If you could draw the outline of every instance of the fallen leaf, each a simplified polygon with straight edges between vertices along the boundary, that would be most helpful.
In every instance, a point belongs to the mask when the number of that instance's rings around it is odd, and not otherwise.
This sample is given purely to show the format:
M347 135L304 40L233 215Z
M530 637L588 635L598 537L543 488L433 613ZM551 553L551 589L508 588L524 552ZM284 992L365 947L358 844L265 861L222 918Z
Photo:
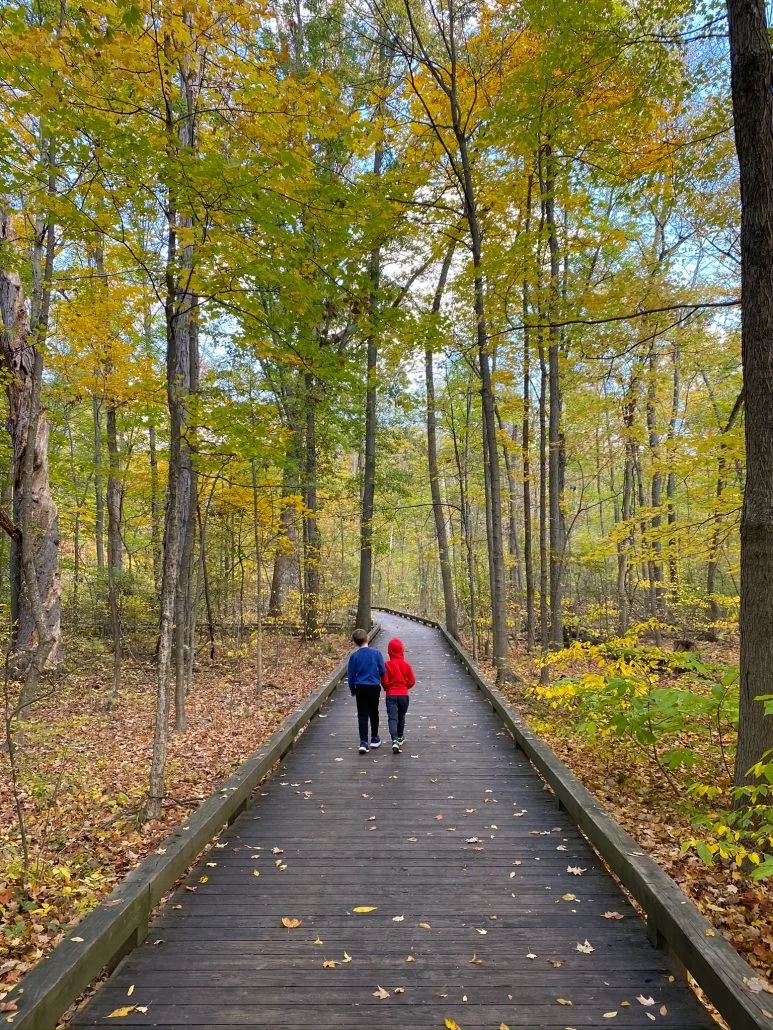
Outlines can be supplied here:
M434 817L436 821L441 821L445 818L443 814L438 814Z
M431 929L431 925L429 923L425 922L419 922L418 926L423 929L429 930Z
M756 976L752 978L744 978L744 984L750 992L757 993L770 990L770 985L764 978Z
M298 927L302 925L302 920L297 918L291 917L282 917L281 922L283 926L289 929L293 929Z
M134 992L136 986L132 984L128 989L127 992L127 997L131 997Z
M252 875L255 877L259 877L260 875L260 871L256 869L254 869Z
M137 1011L137 1006L133 1005L126 1006L115 1009L108 1014L108 1018L123 1018Z
M412 955L408 955L405 961L411 963L415 962L416 960L414 956Z
M561 959L549 959L549 964L555 968L561 968L565 964L565 960Z
M477 957L478 956L474 953L471 959L470 961L469 959L470 964L483 964L483 960Z
M588 940L586 939L583 944L579 943L575 946L577 951L585 954L591 954L595 950Z
M479 843L479 839L476 835L472 837L466 839L466 843L473 844Z
M510 1030L509 1026L507 1024L501 1023L499 1029L500 1030Z
M322 964L323 968L336 968L340 963L334 960L323 960Z
M85 940L81 937L79 936L75 936L69 939L72 941L77 943L81 943Z
M404 921L404 915L400 915L398 916L392 917L392 921L396 922L400 922Z
M390 993L382 987L377 985L377 991L373 992L373 996L382 1000L390 997Z
M642 995L638 995L636 999L641 1005L646 1007L651 1006L655 1004L654 998L650 997L646 997Z
M583 874L587 870L576 866L567 866L567 872L573 875L579 876Z
M314 940L313 944L316 945L322 945L323 941L318 937Z
M665 1016L667 1015L668 1011L668 1010L666 1005L662 1005L659 1010L660 1015Z
M393 988L393 993L396 994L401 994L405 993L405 988L401 986L397 986Z
M462 1030L461 1026L455 1022L456 1021L449 1017L445 1017L444 1024L446 1030Z
M373 912L377 910L377 906L358 906L353 909L353 913L361 914L365 914Z
M283 854L283 849L277 848L279 847L275 847L273 848L272 849L272 854L276 855L280 855Z
M569 902L576 901L578 900L576 896L572 893L566 893L562 896L562 900Z
M621 914L615 911L616 912L606 912L603 914L603 918L611 920L621 920L626 917Z
M199 878L199 882L202 884L206 884L208 881L209 877L205 875L204 875Z
M527 959L533 960L537 958L536 954L530 952L526 955Z
M480 928L476 928L476 932L481 935L486 935L488 930Z
M346 951L344 951L343 956L343 960L342 960L344 964L350 963L352 960L351 955L350 957Z
M615 1018L618 1014L617 1010L615 1010L603 1014L603 1018L608 1019Z
M573 1006L573 1001L559 997L556 1000L559 1005L566 1006Z
M209 867L213 868L217 866L217 863L215 862L208 862L207 861L206 866Z
M704 934L708 937L712 937L716 936L715 930L712 928L707 928Z

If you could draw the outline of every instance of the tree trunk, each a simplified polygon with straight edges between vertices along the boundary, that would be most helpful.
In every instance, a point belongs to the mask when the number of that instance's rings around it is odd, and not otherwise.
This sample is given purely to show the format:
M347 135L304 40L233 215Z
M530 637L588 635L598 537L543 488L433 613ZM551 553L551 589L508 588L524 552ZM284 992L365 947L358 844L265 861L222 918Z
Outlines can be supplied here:
M741 523L740 718L734 782L745 783L749 768L773 747L773 717L766 715L758 696L769 693L773 674L773 449L773 226L773 65L763 0L728 0L732 90L736 147L739 159L742 211L741 228L742 286L742 345L747 476Z
M305 375L306 409L306 430L304 476L304 509L303 532L304 556L304 635L307 640L316 639L321 633L319 609L321 545L317 511L317 451L314 388L314 375L308 371ZM370 576L368 576L368 621L370 617ZM357 626L362 625L358 610ZM373 459L375 472L375 449ZM369 517L372 521L372 506ZM364 627L369 630L369 621Z
M562 399L560 383L560 328L555 324L560 287L560 262L555 210L555 196L556 184L552 148L548 143L543 149L546 168L543 195L544 219L547 227L550 258L550 320L548 344L549 396L548 457L550 606L551 624L551 640L554 646L563 647L562 579L566 544L566 534L563 510L564 450L562 435Z
M668 435L668 471L666 485L667 524L669 528L668 543L669 594L671 605L675 604L677 599L678 575L675 496L676 492L676 476L674 470L674 447L680 400L680 350L678 345L674 345L672 358L673 364L673 376L672 399Z
M95 535L97 566L98 570L103 570L105 566L104 549L104 505L102 441L101 406L99 399L93 395L92 400L94 440L94 483L96 516L95 529Z
M664 609L662 551L660 536L662 517L660 509L662 501L662 477L661 468L660 437L657 427L656 407L657 395L657 355L654 344L650 347L649 358L649 369L646 413L651 466L650 487L650 502L653 512L650 523L651 535L650 549L653 584L655 617L662 621L665 615Z
M296 521L298 517L297 497L299 493L298 480L299 447L297 438L298 434L294 430L291 434L283 472L279 533L275 547L268 610L269 619L277 620L281 618L289 594L294 591L300 594L299 564L298 559L298 533Z
M14 486L13 505L14 522L20 528L25 511L30 535L26 542L11 541L11 595L13 672L23 676L32 661L39 662L45 641L49 641L44 659L58 664L61 659L61 600L58 514L49 483L48 444L49 430L45 411L33 408L35 382L38 366L42 378L42 360L37 352L47 333L54 253L54 227L37 222L33 266L33 309L28 312L21 280L17 272L8 269L4 262L0 268L0 312L3 324L2 361L7 373L8 425L12 441ZM0 214L0 247L11 248L15 243L8 215ZM40 601L45 633L42 638L35 607ZM30 593L30 561L34 563L36 588ZM29 475L25 473L25 459L29 465ZM32 447L26 446L31 433Z
M540 640L543 654L547 648L550 638L548 604L548 567L547 482L548 478L547 459L547 384L548 374L543 344L540 340L539 351L540 374L539 417L539 462L540 468L539 491L539 548L540 570Z
M434 376L434 354L430 337L425 348L425 364L427 443L430 485L444 602L445 625L452 636L458 640L459 636L456 613L456 604L449 551L445 512L442 504L437 453L437 436ZM444 291L456 244L453 240L448 246L433 300L432 313L435 318L439 315Z
M113 679L107 702L108 706L114 705L121 689L121 654L122 650L119 593L120 586L119 579L122 569L121 519L123 494L120 476L120 460L118 445L115 406L111 403L107 410L106 421L106 434L109 465L107 495L108 521L108 552L107 559L108 581L108 597L113 648Z
M161 582L162 556L161 551L161 507L159 498L158 479L158 464L156 446L156 427L151 423L149 427L149 450L151 501L151 542L153 565L154 591L156 598L159 597Z
M373 556L372 550L375 489L377 409L377 372L378 350L377 336L378 296L381 273L381 246L375 246L371 252L370 259L369 329L367 341L365 452L362 500L358 605L356 621L358 627L369 630L371 622ZM376 146L373 162L373 177L378 180L382 173L384 154L383 145L380 140ZM386 65L386 42L382 35L379 44L379 81L384 82Z
M172 663L175 621L180 612L177 599L182 553L195 505L196 494L192 471L190 428L188 422L192 377L198 368L197 299L190 287L194 265L194 246L189 242L178 252L179 235L192 227L192 217L180 217L174 195L170 192L167 214L168 229L165 316L167 347L167 398L170 416L169 467L160 609L160 626L153 752L149 783L148 818L160 818L163 803L170 706L169 683ZM186 116L181 122L169 103L166 112L166 129L170 151L186 153L195 152L196 109L200 68L180 67L180 91L186 103ZM185 14L186 24L193 17Z

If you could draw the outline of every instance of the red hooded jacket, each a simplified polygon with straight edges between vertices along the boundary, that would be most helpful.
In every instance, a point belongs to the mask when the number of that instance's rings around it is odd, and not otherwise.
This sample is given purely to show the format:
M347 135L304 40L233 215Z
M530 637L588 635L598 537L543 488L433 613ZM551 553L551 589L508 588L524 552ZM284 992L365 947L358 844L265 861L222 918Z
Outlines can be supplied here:
M381 681L387 697L394 696L407 696L409 690L415 683L415 676L411 665L404 660L404 648L402 643L397 637L388 642L389 659L386 663L386 672Z

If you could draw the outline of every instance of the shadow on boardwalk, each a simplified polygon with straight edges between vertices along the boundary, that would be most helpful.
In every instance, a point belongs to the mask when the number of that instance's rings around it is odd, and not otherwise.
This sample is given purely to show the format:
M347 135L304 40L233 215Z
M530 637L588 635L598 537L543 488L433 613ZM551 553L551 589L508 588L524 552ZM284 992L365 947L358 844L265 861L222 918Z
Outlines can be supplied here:
M698 1030L716 1025L647 939L645 926L482 700L435 630L385 614L378 644L385 652L390 635L400 635L416 672L403 754L393 755L387 746L359 757L354 702L343 686L251 806L212 849L154 923L146 943L127 957L73 1023L80 1027L245 1028L395 1030L433 1030L451 1019L464 1028L575 1028L665 1025L673 1030ZM123 1018L109 1014L128 1005L135 1009ZM282 917L301 920L297 928L284 928Z

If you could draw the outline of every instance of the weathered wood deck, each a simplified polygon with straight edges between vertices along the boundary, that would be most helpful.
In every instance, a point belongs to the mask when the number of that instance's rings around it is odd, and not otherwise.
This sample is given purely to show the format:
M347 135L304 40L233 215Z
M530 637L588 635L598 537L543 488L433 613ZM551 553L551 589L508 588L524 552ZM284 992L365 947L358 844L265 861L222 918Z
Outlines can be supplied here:
M378 643L384 652L391 636L400 635L416 671L403 754L392 755L384 717L381 749L359 757L354 702L342 686L259 796L201 862L155 923L145 944L129 955L73 1022L80 1027L146 1026L211 1030L217 1027L381 1030L442 1028L447 1017L464 1027L580 1028L665 1025L673 1030L698 1030L716 1025L647 939L645 925L484 703L436 630L385 614ZM109 1017L110 1012L127 1005L146 1007L125 1017ZM303 920L298 929L283 928L282 916ZM594 950L587 954L576 949L588 940ZM357 914L360 906L375 906L375 912ZM373 997L379 986L390 996ZM603 918L610 911L624 919Z

